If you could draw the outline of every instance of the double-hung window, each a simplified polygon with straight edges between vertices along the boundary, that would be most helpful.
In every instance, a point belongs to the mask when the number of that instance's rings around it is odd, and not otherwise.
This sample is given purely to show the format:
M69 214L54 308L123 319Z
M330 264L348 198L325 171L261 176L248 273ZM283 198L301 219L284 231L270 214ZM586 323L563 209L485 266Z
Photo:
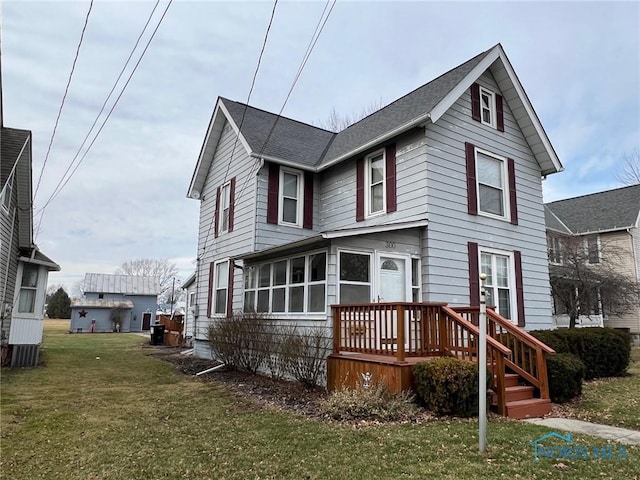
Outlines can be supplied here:
M600 263L600 249L599 238L596 234L595 236L588 236L585 241L588 257L588 263L593 264Z
M34 313L35 309L35 303L37 291L39 267L33 264L25 263L23 266L18 306L18 312L23 313Z
M490 306L495 306L498 314L508 319L512 318L514 294L513 293L514 284L513 279L514 274L512 269L513 263L512 258L510 254L499 253L491 251L480 251L480 272L486 274L485 286L486 304Z
M481 123L495 128L495 120L496 116L495 107L495 97L494 93L480 86L480 97Z
M220 206L219 210L220 220L219 218L220 233L224 233L229 231L230 211L231 197L230 199L231 187L231 182L226 182L222 187L220 193Z
M280 172L280 193L279 198L280 206L279 210L280 214L279 223L286 225L298 226L302 226L302 209L303 201L302 197L303 191L303 180L301 172L281 167Z
M549 262L553 264L562 264L562 244L561 239L557 236L552 235L548 235L547 239L548 249L548 254Z
M374 215L385 212L386 198L386 190L385 155L384 151L380 151L371 155L366 158L366 201L367 215Z
M214 301L214 313L219 314L227 314L227 302L229 274L229 261L224 261L215 264Z
M507 217L507 210L508 206L505 182L506 176L505 159L476 148L476 161L478 192L478 211L484 214L503 218Z

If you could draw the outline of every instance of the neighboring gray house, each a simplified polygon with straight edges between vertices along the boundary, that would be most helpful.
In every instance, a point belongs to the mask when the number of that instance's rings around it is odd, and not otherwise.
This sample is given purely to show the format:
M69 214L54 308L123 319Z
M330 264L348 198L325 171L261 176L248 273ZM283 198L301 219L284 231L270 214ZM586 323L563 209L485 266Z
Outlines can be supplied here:
M149 329L151 324L156 322L157 297L160 292L160 283L156 277L87 273L83 284L84 298L72 300L71 331L75 333L94 332L137 332Z
M566 238L580 238L584 240L585 251L589 252L587 261L594 267L607 260L605 256L616 256L613 260L619 267L619 271L625 273L635 282L640 281L640 184L567 199L545 204L545 208L550 269L561 268L563 263L562 240ZM626 329L639 341L640 337L640 308L637 307L625 315L609 315L594 294L594 302L584 307L585 313L578 318L577 326L604 326ZM569 325L568 315L558 306L554 311L554 324L562 328Z
M49 271L59 271L60 267L40 251L34 242L33 233L32 172L32 137L30 131L5 127L3 122L1 76L0 72L0 338L1 364L15 366L35 366L38 362L43 330L44 305L48 275Z
M196 303L192 333L197 355L207 356L206 330L211 321L244 309L262 312L281 321L306 326L332 328L331 305L367 302L445 302L452 305L479 305L479 272L492 273L487 281L488 299L502 316L527 329L552 328L541 178L562 170L562 166L501 45L497 45L339 132L335 133L223 98L217 101L187 194L200 202Z

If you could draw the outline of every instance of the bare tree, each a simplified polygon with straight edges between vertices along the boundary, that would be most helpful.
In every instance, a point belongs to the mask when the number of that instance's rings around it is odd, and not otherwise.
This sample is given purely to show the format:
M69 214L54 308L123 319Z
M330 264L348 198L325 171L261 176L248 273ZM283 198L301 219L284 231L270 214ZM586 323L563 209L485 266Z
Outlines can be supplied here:
M179 270L176 264L170 262L166 259L159 259L143 258L128 261L123 263L115 272L117 274L128 275L149 276L157 278L160 284L160 289L159 300L165 302L172 294L173 279L179 274Z
M620 265L624 264L625 251L613 244L601 241L597 251L596 243L589 244L584 237L565 237L560 242L561 265L550 265L550 284L556 308L569 316L570 328L575 327L577 318L582 315L587 316L603 313L610 315L624 315L640 305L640 290L636 281L631 277L620 272Z
M84 296L84 280L79 280L73 284L71 288L71 298L76 299L83 298Z
M624 155L625 165L616 173L616 178L622 185L635 185L640 184L640 150L637 148L634 152Z
M335 107L331 109L329 116L324 120L319 121L314 123L319 127L335 132L343 130L371 114L381 109L385 105L381 98L361 110L359 113L347 114L341 114L336 111Z

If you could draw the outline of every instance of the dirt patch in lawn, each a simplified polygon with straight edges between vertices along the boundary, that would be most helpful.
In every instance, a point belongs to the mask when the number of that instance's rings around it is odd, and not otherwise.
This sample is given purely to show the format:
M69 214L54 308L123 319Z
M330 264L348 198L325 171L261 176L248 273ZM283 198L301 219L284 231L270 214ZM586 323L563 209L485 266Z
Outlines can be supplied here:
M295 412L310 417L322 418L321 404L328 394L323 388L308 389L295 382L280 380L261 375L256 375L234 370L226 370L224 368L202 375L198 378L208 381L216 382L229 390L261 405L268 406ZM186 375L193 375L220 364L216 361L180 354L185 349L170 347L149 347L149 355L170 363L174 365L177 371Z

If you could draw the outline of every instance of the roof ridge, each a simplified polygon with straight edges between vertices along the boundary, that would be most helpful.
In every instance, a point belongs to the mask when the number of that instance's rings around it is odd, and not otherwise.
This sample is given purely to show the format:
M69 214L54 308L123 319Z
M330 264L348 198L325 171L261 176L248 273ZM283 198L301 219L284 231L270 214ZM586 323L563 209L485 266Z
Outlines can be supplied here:
M403 95L397 98L383 107L373 112L343 129L338 134L343 132L363 121L368 118L389 107L400 101L419 90L427 87L434 82L475 60L479 57L485 55L496 47L495 46L482 52L450 69L429 81L417 87ZM451 91L454 87L448 90Z
M640 187L640 184L633 185L628 185L607 190L603 190L598 192L594 192L567 198L545 203L545 205L551 205L572 200L580 199L582 198L604 194L626 189L628 189Z
M255 110L260 111L267 114L284 119L319 130L336 135L337 133L327 129L322 128L306 122L289 117L275 113L269 111L261 108L256 107L252 105L229 99L221 96L220 99L226 101L234 103L242 107L246 107Z

